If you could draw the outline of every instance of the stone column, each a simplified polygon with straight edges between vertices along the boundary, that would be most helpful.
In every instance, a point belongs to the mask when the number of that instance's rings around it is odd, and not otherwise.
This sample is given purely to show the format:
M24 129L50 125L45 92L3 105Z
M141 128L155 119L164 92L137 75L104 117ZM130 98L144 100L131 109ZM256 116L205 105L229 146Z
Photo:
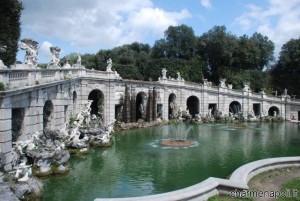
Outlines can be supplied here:
M146 117L146 121L151 122L149 121L153 121L153 90L151 89L149 89L148 95L147 106Z
M106 125L112 122L115 118L115 96L114 83L110 82L106 85L106 90L104 98L105 116L104 120L104 124Z
M155 122L157 118L157 92L154 86L153 93L153 118L152 118Z
M168 89L166 87L165 89L164 87L163 92L162 99L163 97L162 104L162 117L164 120L168 120L169 119L168 114L169 105L168 101L169 97Z
M12 145L12 119L11 121L12 115L12 110L7 108L2 107L1 102L0 103L1 107L0 112L0 154L1 152L4 157L4 161L2 162L1 160L1 163L3 163L5 172L6 171L11 170L12 166L11 165L12 157L11 153ZM11 98L6 98L8 99L4 99L4 102L9 102L9 100L7 100Z
M129 123L131 119L130 116L131 105L130 104L130 95L129 88L126 84L125 86L125 94L124 98L123 111L123 122L128 123Z
M135 88L133 87L131 87L131 122L135 122L137 121L136 116L136 97Z

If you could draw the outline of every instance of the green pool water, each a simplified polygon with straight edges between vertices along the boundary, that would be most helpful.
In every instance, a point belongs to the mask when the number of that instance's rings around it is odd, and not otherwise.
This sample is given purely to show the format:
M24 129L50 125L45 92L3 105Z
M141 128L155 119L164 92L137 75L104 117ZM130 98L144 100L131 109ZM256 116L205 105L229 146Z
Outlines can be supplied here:
M70 158L70 164L71 170L69 174L64 176L54 177L44 180L45 191L42 201L91 201L98 197L106 198L140 196L167 192L187 187L200 182L211 176L215 177L226 178L237 168L246 163L256 160L273 157L294 156L300 155L300 126L287 122L281 123L246 123L247 128L232 128L232 124L211 124L193 125L187 137L195 142L194 147L184 148L169 148L160 146L160 140L172 131L170 125L124 131L116 133L113 146L108 148L91 148L88 155Z

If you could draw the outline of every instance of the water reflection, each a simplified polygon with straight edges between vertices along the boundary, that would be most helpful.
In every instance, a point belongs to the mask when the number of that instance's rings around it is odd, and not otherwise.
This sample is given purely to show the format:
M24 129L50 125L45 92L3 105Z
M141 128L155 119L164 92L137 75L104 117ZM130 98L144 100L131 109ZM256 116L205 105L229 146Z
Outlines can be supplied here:
M74 200L83 201L92 200L97 197L120 197L137 196L153 194L170 191L186 187L197 183L211 176L225 178L241 165L251 161L269 157L290 156L299 155L300 151L298 129L288 123L248 123L246 128L237 128L233 130L227 130L233 124L212 124L194 125L189 137L198 142L198 146L187 148L164 148L159 145L161 134L170 130L168 125L143 129L138 129L122 132L116 135L113 147L101 149L91 149L91 154L81 157L76 157L71 159L71 171L67 176L51 178L45 181L45 195L43 200L48 201L53 200L57 201L62 200Z

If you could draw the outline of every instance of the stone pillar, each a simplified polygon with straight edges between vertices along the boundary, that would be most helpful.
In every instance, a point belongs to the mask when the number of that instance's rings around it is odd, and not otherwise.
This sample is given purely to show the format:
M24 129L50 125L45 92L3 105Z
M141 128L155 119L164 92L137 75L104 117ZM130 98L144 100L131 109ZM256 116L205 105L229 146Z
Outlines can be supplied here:
M136 97L135 88L133 87L131 87L131 122L135 122L137 121L136 116Z
M104 124L107 125L112 122L115 118L115 96L114 83L110 82L106 85L106 91L104 97L105 116L104 120Z
M130 95L129 88L126 84L125 86L125 94L124 98L123 111L123 122L128 123L129 123L131 119L130 116L131 105L130 104Z
M153 118L152 118L155 122L157 118L157 92L154 86L153 93Z
M148 95L147 106L146 121L151 122L149 121L153 121L153 90L151 89L149 89Z
M163 90L163 94L162 98L163 96L162 105L162 117L164 120L168 120L169 119L168 114L169 105L168 101L169 97L168 89L166 88L164 88Z
M11 109L6 109L2 108L1 110L0 108L0 152L2 156L2 153L4 157L4 161L2 162L4 166L4 170L6 171L11 170L12 166L11 164L12 158L11 152L12 146L12 122L11 117L12 119L12 113Z

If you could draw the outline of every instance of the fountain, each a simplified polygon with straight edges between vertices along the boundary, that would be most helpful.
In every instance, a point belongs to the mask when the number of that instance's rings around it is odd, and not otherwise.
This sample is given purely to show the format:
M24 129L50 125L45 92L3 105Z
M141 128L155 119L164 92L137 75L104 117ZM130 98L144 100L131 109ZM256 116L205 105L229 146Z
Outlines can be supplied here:
M188 147L194 145L195 142L192 140L187 139L189 133L192 128L192 127L190 124L187 129L186 126L186 125L182 123L175 125L171 125L170 130L166 138L163 137L162 142L161 140L161 145L169 147Z

